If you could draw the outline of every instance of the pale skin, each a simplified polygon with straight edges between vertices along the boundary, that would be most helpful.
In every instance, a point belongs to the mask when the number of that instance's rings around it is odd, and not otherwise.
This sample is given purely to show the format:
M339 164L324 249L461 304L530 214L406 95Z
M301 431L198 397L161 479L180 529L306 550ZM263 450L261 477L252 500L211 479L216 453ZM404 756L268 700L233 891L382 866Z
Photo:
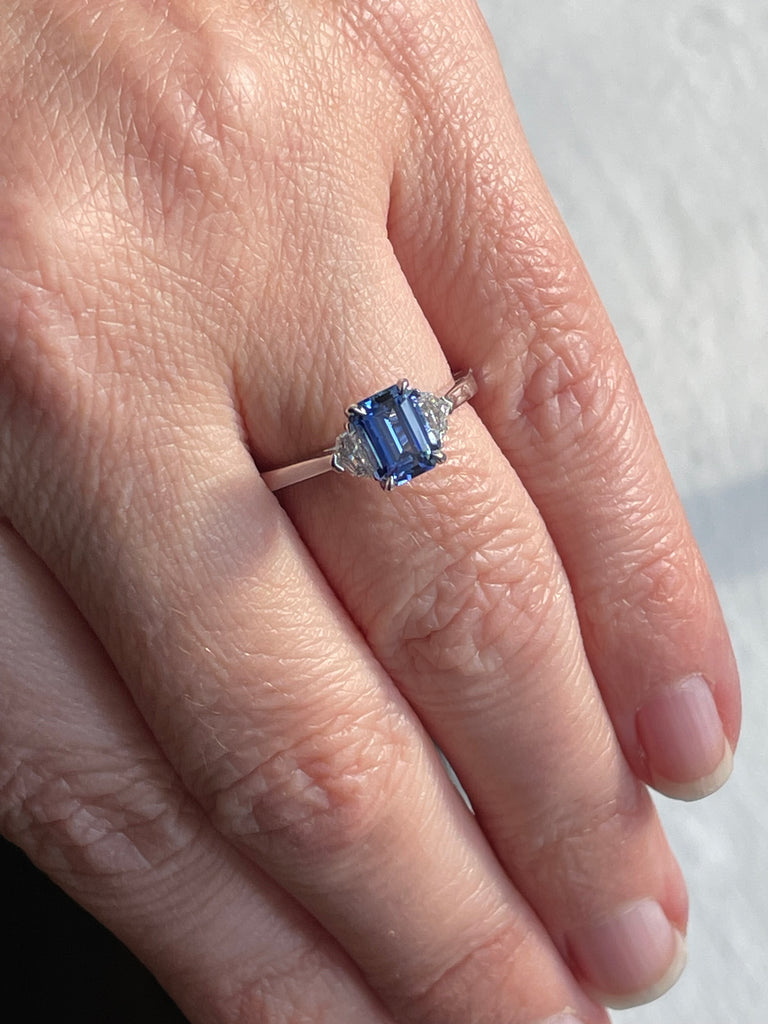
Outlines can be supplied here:
M0 16L0 648L0 827L145 961L193 1023L537 1024L567 1012L585 1024L607 1021L602 1002L627 1004L657 995L679 973L688 906L683 879L658 822L646 785L691 798L724 782L739 729L738 679L721 613L614 332L530 157L484 23L469 0L170 0L11 2ZM313 455L337 436L346 406L401 378L437 393L464 367L474 368L479 394L452 415L444 465L387 495L369 481L327 475L272 495L258 472ZM711 746L691 743L675 697L699 676L716 718ZM477 812L472 815L443 773L434 742L453 764ZM666 700L666 748L641 711ZM626 922L642 919L651 939L626 939Z

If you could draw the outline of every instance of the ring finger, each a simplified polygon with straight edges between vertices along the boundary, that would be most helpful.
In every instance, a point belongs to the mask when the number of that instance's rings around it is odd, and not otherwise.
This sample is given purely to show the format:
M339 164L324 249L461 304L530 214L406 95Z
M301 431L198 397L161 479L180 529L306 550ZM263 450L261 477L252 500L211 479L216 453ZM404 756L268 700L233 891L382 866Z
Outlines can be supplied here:
M541 519L511 468L471 409L454 412L446 445L451 462L386 495L368 481L326 477L293 487L281 498L311 551L371 645L456 769L499 858L585 982L605 1000L620 1004L650 998L673 981L682 966L686 903L683 884L646 791L625 762L584 653L569 583ZM373 302L348 304L344 364L330 364L316 385L330 407L342 408L404 375L433 393L449 374L445 360L382 236ZM263 459L265 425L257 381L249 379L241 389L246 398L246 423ZM270 436L293 439L300 430L284 409L288 429ZM288 456L286 441L268 453L272 462ZM365 343L386 336L387 347ZM317 448L329 440L318 434Z

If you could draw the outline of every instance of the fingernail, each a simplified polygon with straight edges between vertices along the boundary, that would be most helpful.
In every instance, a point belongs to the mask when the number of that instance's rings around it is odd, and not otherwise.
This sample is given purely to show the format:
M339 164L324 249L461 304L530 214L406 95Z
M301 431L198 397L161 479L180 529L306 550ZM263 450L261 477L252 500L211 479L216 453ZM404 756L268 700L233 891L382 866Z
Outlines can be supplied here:
M682 973L686 958L684 939L668 920L659 904L651 900L644 900L629 906L613 917L575 930L568 938L568 946L577 970L590 994L606 1005L620 1009L652 1001L670 988Z
M583 1020L574 1016L569 1013L565 1013L549 1018L545 1021L541 1024L584 1024Z
M731 773L733 765L732 751L726 739L711 689L703 677L695 675L655 694L638 710L636 718L638 734L646 754L654 786L664 794L681 799L694 800L708 795L722 786Z

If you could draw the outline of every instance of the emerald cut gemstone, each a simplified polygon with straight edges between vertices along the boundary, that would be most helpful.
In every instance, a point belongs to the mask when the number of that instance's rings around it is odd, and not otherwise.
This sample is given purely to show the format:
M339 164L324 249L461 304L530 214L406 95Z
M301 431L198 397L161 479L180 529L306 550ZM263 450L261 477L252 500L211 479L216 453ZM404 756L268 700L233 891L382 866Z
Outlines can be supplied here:
M359 475L372 476L388 489L406 483L444 461L441 444L451 406L450 401L400 385L393 385L358 403L348 411L348 430L338 439L336 451L340 466Z

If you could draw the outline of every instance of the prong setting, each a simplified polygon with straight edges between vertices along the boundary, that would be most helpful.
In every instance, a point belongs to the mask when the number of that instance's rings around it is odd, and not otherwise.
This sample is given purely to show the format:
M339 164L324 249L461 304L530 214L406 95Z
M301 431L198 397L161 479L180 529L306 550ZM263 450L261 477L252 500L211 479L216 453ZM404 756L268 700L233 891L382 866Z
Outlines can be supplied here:
M474 378L469 373L455 378L453 388L443 396L412 388L406 378L350 406L347 410L347 427L337 438L333 450L331 468L348 474L375 479L385 491L390 491L447 461L443 448L448 426L448 419L455 406L466 400L474 393Z

